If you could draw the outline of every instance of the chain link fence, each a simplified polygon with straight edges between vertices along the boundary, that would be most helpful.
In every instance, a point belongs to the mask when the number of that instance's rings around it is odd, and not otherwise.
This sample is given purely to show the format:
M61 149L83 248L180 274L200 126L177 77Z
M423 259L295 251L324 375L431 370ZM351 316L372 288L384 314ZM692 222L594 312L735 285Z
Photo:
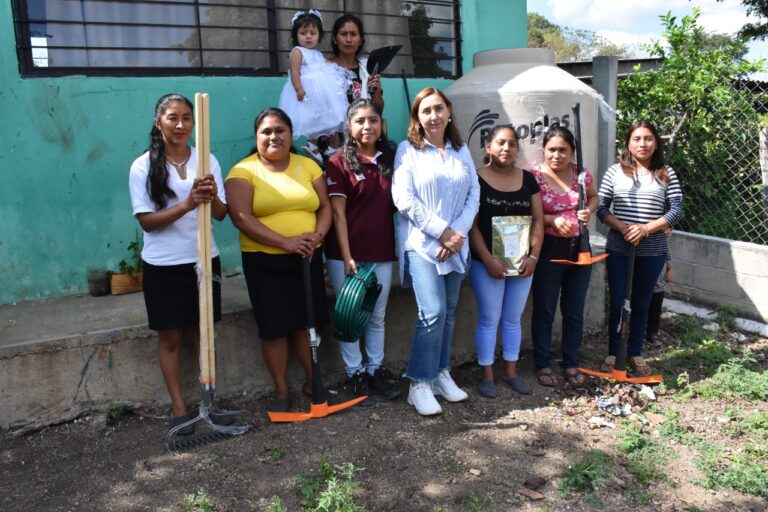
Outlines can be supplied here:
M768 82L740 81L734 85L735 95L723 99L721 104L712 104L705 109L711 118L709 123L696 123L697 128L693 129L684 112L675 123L659 127L660 134L666 139L666 156L678 174L683 188L685 217L678 230L759 244L768 244L768 128L766 124L768 109Z

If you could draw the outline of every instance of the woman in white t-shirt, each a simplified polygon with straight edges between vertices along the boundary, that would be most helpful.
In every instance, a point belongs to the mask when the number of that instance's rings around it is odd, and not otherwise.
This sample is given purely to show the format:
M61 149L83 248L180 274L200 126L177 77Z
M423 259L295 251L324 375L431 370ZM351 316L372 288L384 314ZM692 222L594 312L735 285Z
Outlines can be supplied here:
M134 215L143 229L143 285L149 328L158 331L159 342L158 353L161 371L172 402L171 427L176 426L191 420L181 390L179 354L182 342L186 337L197 348L199 342L197 270L198 255L197 242L197 205L211 202L212 217L221 221L226 215L227 209L219 162L210 154L211 174L202 178L196 178L196 150L188 145L194 124L192 102L178 94L167 94L160 98L156 105L148 150L134 161L130 170L129 184ZM214 274L213 293L214 320L220 320L220 264L216 242L212 241L213 270ZM194 424L181 429L179 434L188 435L194 433ZM214 413L211 417L214 422L232 420L227 417L217 417Z

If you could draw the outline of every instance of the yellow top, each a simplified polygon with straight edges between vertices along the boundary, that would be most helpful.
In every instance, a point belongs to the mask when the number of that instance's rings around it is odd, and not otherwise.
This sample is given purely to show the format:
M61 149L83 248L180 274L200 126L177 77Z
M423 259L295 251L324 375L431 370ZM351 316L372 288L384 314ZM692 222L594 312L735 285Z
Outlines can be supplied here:
M283 172L274 172L267 169L262 165L257 154L252 155L238 162L230 171L226 179L244 179L253 187L252 214L270 229L286 237L295 236L305 232L314 232L316 228L316 212L320 204L319 199L311 183L322 176L322 171L316 163L308 158L291 153L288 167ZM242 252L263 252L273 254L286 254L284 250L254 241L241 232L239 238Z

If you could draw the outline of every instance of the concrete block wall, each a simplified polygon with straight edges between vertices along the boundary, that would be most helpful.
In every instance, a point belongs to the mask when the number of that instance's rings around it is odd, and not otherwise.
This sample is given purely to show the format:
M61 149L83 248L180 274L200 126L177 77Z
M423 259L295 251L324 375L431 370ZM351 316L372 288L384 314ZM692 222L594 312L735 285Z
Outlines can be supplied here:
M738 316L768 323L768 246L735 241L702 235L680 232L675 232L670 241L674 281L668 288L670 296L714 308L722 304L726 304L736 309Z
M157 342L155 333L147 329L142 294L112 297L71 296L0 306L0 429L23 429L66 421L89 411L103 411L116 402L162 408L169 403L157 361ZM265 396L272 391L272 382L261 356L256 327L242 276L227 277L222 284L223 318L216 328L217 374L217 396L221 399ZM387 314L386 365L395 372L402 373L408 360L417 309L412 291L395 285L391 291ZM467 279L461 291L456 318L452 364L457 365L475 360L475 329L477 314L473 292ZM595 265L585 313L585 331L599 331L604 323L604 265ZM320 351L321 366L326 385L342 382L345 377L337 344L326 329ZM193 352L188 348L182 353L185 397L190 404L200 400L197 365ZM523 319L522 364L524 371L530 370L530 300ZM298 392L303 384L303 372L292 357L289 385ZM554 324L553 363L559 358L560 320Z

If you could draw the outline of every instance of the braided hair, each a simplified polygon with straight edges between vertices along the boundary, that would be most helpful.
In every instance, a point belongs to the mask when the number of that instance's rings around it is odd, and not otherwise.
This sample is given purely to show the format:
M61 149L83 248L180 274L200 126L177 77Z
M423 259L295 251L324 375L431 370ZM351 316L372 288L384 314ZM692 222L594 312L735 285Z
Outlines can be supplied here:
M193 112L193 105L189 99L177 93L171 93L163 96L156 102L152 128L150 132L150 143L148 148L149 158L149 171L146 184L147 192L154 203L161 209L166 207L168 199L177 197L176 193L171 189L168 183L169 174L164 150L165 144L161 130L157 126L161 118L172 102L184 102Z

